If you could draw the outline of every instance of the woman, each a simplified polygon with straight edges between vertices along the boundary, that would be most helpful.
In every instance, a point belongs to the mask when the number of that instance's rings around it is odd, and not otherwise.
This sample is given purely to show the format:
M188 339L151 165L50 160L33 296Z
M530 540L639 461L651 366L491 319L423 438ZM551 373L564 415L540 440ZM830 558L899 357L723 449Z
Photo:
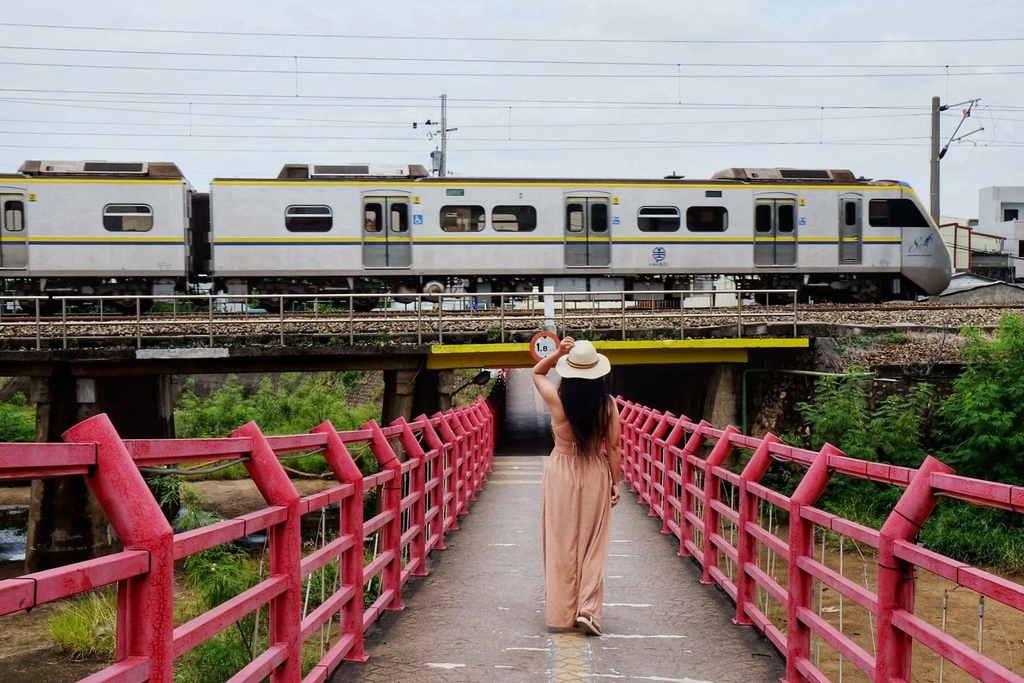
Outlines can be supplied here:
M592 342L565 337L556 352L537 363L533 370L535 386L549 408L555 445L544 471L542 490L543 556L545 572L546 616L548 627L565 628L579 626L594 635L602 635L599 620L602 611L604 572L608 556L611 510L619 501L618 485L621 463L619 412L602 379L610 370L608 358L596 352ZM553 367L561 377L561 384L557 386L546 376Z

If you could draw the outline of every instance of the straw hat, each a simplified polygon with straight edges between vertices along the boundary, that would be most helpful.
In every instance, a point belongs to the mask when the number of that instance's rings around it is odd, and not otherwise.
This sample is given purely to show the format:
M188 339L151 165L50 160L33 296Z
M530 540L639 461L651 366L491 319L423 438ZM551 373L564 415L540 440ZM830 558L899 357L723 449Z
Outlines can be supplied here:
M597 352L593 344L586 340L575 341L574 346L567 355L562 356L558 359L555 369L562 378L572 378L595 379L606 375L610 370L610 363L607 357Z

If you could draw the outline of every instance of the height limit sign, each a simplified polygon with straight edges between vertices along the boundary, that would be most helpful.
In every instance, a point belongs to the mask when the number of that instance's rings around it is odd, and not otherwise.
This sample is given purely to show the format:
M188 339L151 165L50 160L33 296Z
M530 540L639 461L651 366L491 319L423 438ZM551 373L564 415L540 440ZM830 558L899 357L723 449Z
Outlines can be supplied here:
M538 331L532 338L530 344L530 352L535 361L539 361L551 355L557 351L560 341L557 335L549 331Z

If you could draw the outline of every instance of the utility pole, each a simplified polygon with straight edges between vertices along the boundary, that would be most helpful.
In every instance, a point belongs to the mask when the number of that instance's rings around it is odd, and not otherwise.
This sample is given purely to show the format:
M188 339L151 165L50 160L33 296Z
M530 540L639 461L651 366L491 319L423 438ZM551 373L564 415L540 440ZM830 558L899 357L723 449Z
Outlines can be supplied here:
M441 94L441 150L439 176L443 178L446 177L446 153L447 133L446 94Z
M983 126L957 138L957 134L964 121L969 118L973 107L981 98L977 98L952 105L940 105L940 97L934 96L931 102L931 149L930 172L930 211L937 225L940 221L940 176L939 163L947 152L951 143L955 141L959 142L969 136L984 130ZM947 110L951 107L957 107L968 105L963 111L963 117L947 143L940 149L939 145L940 127L940 113Z
M447 176L447 160L446 155L447 139L448 133L458 130L457 128L447 128L447 120L446 94L441 94L441 112L440 128L434 132L427 132L428 139L433 140L435 135L440 135L440 149L431 152L432 170L437 172L438 176L443 177ZM422 125L433 126L438 125L438 121L432 121L428 119ZM413 122L412 126L414 130L420 125L418 122Z
M931 143L930 176L930 211L936 224L940 223L940 175L939 164L940 144L939 140L940 132L940 113L944 108L940 107L940 99L937 95L931 99Z

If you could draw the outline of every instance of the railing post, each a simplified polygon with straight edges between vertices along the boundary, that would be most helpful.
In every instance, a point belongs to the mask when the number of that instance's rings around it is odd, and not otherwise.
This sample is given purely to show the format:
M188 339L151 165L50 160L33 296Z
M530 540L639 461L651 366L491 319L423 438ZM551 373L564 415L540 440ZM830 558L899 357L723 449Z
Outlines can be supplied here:
M419 465L411 471L410 491L415 496L410 509L410 526L414 530L409 549L409 563L413 565L410 575L417 576L426 576L426 537L425 516L426 454L407 421L402 416L393 423L401 428L399 439L408 457L416 461Z
M703 494L704 512L703 557L703 573L701 584L715 584L710 569L718 567L718 552L712 541L712 536L718 533L720 516L713 503L720 500L721 489L719 477L715 475L713 470L724 462L733 448L731 438L734 434L738 434L739 430L730 425L725 429L705 461L705 470Z
M381 573L381 586L382 594L390 592L390 597L382 607L387 610L398 611L404 609L401 599L401 518L402 486L401 463L377 422L373 420L362 427L372 432L370 447L381 469L391 472L391 478L382 485L382 509L390 516L381 529L381 542L382 552L390 555Z
M144 657L150 660L149 682L158 683L173 683L173 602L174 598L173 555L173 532L118 434L106 414L100 414L77 424L62 435L63 441L71 443L95 443L97 450L97 467L86 479L126 549L146 550L150 556L150 570L147 574L129 579L119 587L116 660L121 661L128 657Z
M368 659L364 650L363 605L364 584L363 577L363 489L363 476L330 421L325 421L311 431L325 434L327 439L324 451L324 457L339 483L352 485L353 492L340 502L340 534L351 539L351 545L342 552L339 558L341 573L340 591L352 590L352 595L341 607L341 638L352 638L352 645L344 660L362 662Z
M953 469L929 455L923 462L879 532L878 565L878 625L875 681L911 680L912 638L893 625L893 614L900 611L913 612L914 600L914 566L896 558L894 551L896 541L913 541L937 503L930 481L933 473L953 473Z
M739 496L738 560L736 583L737 589L735 625L750 625L754 623L746 612L747 606L756 604L756 584L747 572L747 566L756 566L757 558L757 542L750 529L758 523L758 497L749 491L749 484L759 482L766 472L771 463L770 445L781 441L773 433L767 433L740 475Z
M798 566L803 558L813 558L814 550L813 524L801 516L802 508L813 505L824 491L830 479L828 463L829 455L842 453L827 443L819 453L790 498L790 532L789 545L786 646L786 683L803 683L809 680L799 671L799 664L810 656L811 632L801 618L801 611L811 609L813 598L813 585L812 576Z
M457 414L453 411L448 411L449 424L455 435L457 457L456 458L456 515L463 515L468 513L469 493L468 474L470 442L467 432Z
M444 442L442 474L444 485L442 494L444 509L444 531L458 530L458 517L460 505L458 479L460 456L460 449L459 440L443 412L435 415L438 421L438 431Z
M632 479L634 486L630 489L638 494L638 503L642 504L645 496L643 470L642 447L640 429L650 412L648 407L640 407L633 415L631 422L627 426L630 436L628 444L631 450L630 459L632 463L634 472Z
M660 441L661 453L661 461L663 469L662 476L662 493L661 500L662 516L662 526L661 533L666 534L673 533L669 524L669 519L675 508L669 501L680 500L675 491L676 483L672 476L676 471L676 463L678 456L673 452L684 432L684 424L689 420L684 416L680 416L666 438ZM672 417L671 413L667 413L668 418ZM671 485L671 492L668 490Z
M444 540L446 530L445 511L447 507L444 499L445 495L445 445L435 430L429 418L425 414L416 419L424 424L422 434L433 455L428 461L429 477L425 482L426 495L430 502L425 511L425 516L427 531L426 541L430 546L425 551L429 553L432 549L445 550L446 546ZM430 541L435 535L434 530L437 529L437 542Z
M244 464L252 480L268 504L285 507L288 511L286 520L269 528L269 574L287 576L287 589L270 601L270 646L282 645L287 653L284 662L271 673L270 683L297 683L301 678L301 644L299 639L301 627L301 522L299 508L300 496L255 422L250 422L231 433L230 437L248 437L251 441L249 457Z
M650 433L642 436L645 443L645 457L649 463L650 481L649 509L648 516L657 517L663 512L662 507L664 503L664 460L663 453L658 442L668 430L671 425L668 420L668 415L655 411L652 416L657 416L657 421ZM654 459L656 450L658 451L658 459Z
M659 411L653 410L647 410L638 431L637 436L638 459L641 467L641 480L643 484L640 493L640 498L638 502L647 504L649 508L649 516L653 497L653 466L651 460L651 442L649 438L661 415Z
M695 516L694 493L694 476L695 468L690 459L700 451L706 439L704 432L711 427L708 422L702 420L686 442L681 455L681 507L680 530L680 542L679 557L692 557L692 551L687 547L687 543L695 545L693 541L693 522L690 517Z

